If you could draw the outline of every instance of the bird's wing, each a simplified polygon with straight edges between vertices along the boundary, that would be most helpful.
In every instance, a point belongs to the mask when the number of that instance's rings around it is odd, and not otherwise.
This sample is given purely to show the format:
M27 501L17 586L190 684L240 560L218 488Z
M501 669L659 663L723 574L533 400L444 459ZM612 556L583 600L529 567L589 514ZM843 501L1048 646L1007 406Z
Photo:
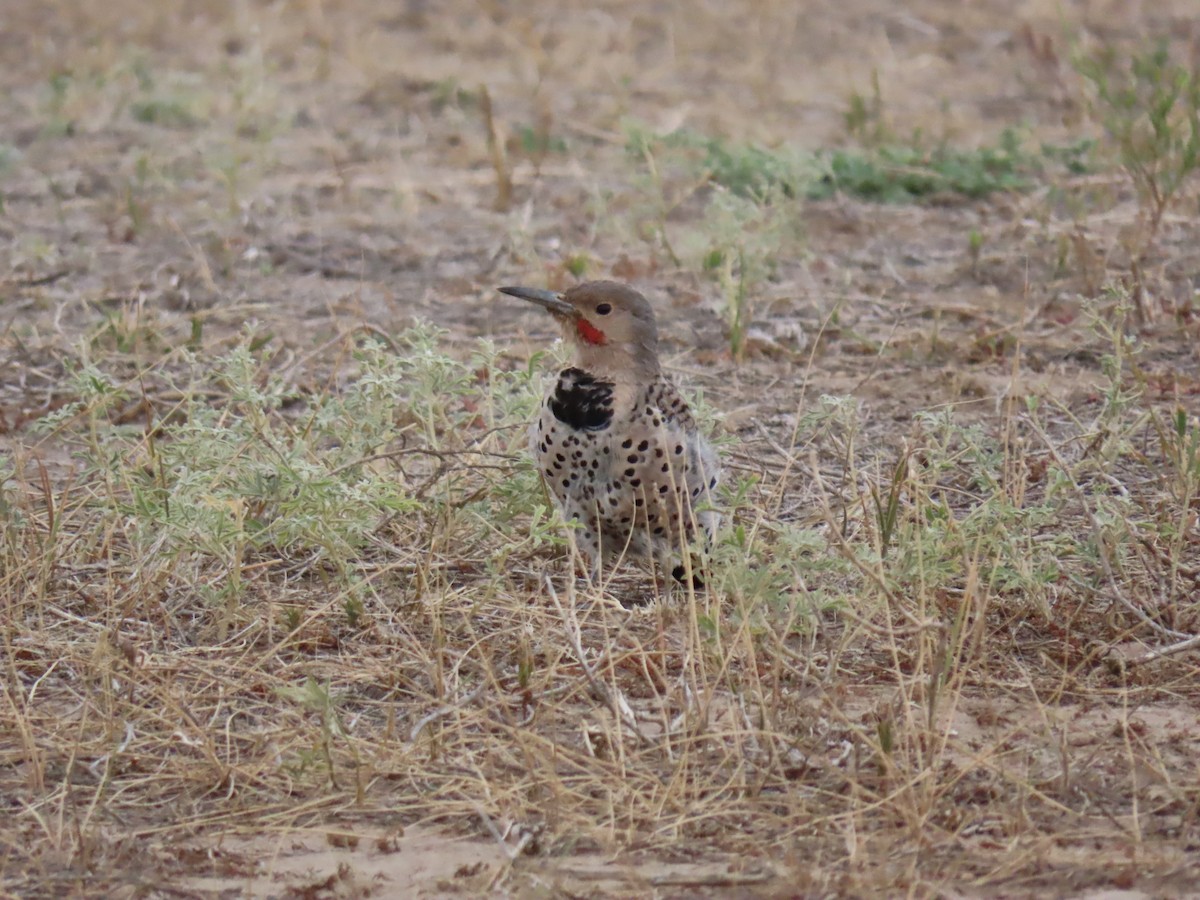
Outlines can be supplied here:
M689 433L695 431L696 423L689 405L673 382L665 378L659 378L651 386L648 392L648 402L658 409L664 421L670 427L677 428Z

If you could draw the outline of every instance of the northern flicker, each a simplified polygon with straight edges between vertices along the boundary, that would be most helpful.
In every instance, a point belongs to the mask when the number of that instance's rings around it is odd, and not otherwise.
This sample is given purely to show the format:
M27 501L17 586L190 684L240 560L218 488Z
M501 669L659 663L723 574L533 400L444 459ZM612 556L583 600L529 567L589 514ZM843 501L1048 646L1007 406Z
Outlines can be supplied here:
M686 401L662 370L658 355L658 333L653 308L642 294L627 285L609 281L583 283L561 293L526 287L500 287L501 292L541 305L557 319L574 351L573 364L561 371L545 397L530 431L531 453L566 519L580 523L573 536L594 577L603 561L615 558L651 557L681 581L686 570L679 564L698 528L710 538L718 522L708 497L721 473L717 456L700 431Z

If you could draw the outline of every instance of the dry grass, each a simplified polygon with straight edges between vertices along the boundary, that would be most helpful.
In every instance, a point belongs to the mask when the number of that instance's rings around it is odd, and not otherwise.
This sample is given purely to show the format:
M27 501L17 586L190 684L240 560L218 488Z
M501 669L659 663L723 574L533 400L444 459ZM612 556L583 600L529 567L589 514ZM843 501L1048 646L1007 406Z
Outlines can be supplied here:
M655 148L627 152L626 124L807 151L843 143L855 94L879 138L921 132L968 148L1021 125L1040 142L1102 136L1071 64L1056 5L1028 3L1015 29L1008 4L816 4L804 11L770 1L648 15L640 5L424 8L371 19L348 3L79 5L62 1L49 19L31 4L6 7L5 33L25 28L32 48L0 43L2 355L11 374L0 387L0 584L4 694L0 709L0 886L13 895L513 893L522 896L1085 894L1116 887L1158 896L1196 884L1200 459L1193 182L1150 225L1125 172L1101 151L1085 174L1047 164L1027 192L900 206L737 193ZM726 443L728 528L712 551L707 588L663 596L645 574L625 568L599 589L569 578L565 543L522 450L551 328L491 291L509 280L567 284L583 274L634 279L652 291L668 338L669 360ZM1132 48L1191 19L1182 1L1142 19L1068 15L1067 35Z

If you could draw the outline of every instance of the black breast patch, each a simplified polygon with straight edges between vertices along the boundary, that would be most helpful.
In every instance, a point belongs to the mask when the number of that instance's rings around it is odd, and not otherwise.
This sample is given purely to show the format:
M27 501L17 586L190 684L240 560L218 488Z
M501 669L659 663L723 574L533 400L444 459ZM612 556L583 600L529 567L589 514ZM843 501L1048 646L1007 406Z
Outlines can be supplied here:
M613 382L601 380L578 368L569 368L562 371L550 403L550 409L558 420L577 430L597 431L606 428L613 418L612 404Z

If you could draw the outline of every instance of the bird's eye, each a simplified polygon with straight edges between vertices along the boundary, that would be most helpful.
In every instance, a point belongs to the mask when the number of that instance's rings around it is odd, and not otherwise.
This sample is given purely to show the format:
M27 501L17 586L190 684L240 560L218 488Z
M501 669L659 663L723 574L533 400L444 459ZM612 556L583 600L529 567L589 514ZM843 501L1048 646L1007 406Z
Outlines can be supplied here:
M612 308L610 304L606 303L600 303L595 309L596 313L600 315L608 315L611 311Z

